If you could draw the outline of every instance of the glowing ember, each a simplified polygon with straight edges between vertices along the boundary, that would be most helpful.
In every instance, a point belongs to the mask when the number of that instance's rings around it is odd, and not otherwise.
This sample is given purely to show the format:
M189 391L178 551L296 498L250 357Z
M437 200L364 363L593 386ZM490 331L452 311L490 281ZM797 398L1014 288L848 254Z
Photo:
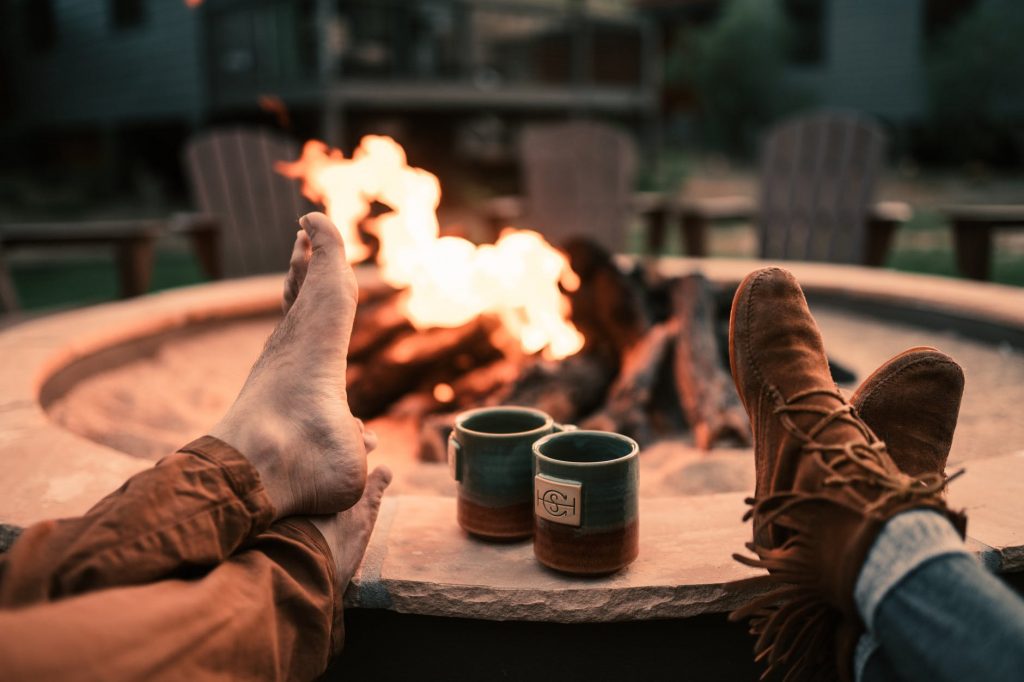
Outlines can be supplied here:
M260 109L274 116L279 126L285 129L290 128L290 115L286 105L280 97L272 94L264 94L259 96L258 103Z
M445 403L451 402L455 397L455 393L453 387L446 383L437 383L433 390L433 396L438 402Z
M194 8L200 6L204 0L185 0L185 5L190 8Z
M417 328L461 326L483 313L495 313L528 353L541 352L552 360L578 353L585 339L569 321L570 305L558 285L572 292L580 284L566 257L535 231L505 228L496 243L478 246L459 237L440 237L436 211L442 191L435 175L407 164L404 149L389 137L366 136L350 158L318 141L307 142L298 161L276 165L282 175L303 180L303 193L313 201L322 203L344 238L350 262L365 261L372 252L359 233L359 225L368 216L372 200L386 205L392 210L366 222L364 228L379 239L378 263L385 282L406 290L405 313Z

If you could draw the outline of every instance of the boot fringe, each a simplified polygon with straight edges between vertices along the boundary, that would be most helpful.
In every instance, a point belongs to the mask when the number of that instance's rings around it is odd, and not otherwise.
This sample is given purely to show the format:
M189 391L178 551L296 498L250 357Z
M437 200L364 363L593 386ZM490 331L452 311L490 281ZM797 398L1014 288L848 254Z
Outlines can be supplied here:
M766 665L760 679L780 678L785 682L812 682L820 680L851 680L851 671L841 668L835 654L843 621L842 614L808 589L799 585L783 584L778 588L733 611L729 617L733 622L749 618L749 633L757 638L754 648L755 661Z

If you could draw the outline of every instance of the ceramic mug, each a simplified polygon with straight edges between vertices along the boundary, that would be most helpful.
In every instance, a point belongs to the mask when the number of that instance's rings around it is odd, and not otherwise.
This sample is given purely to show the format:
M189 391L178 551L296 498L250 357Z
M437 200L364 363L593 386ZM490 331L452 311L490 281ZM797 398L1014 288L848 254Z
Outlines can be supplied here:
M460 526L471 534L485 538L510 540L529 537L533 533L532 472L532 446L536 440L554 432L573 428L556 424L548 414L534 408L503 406L473 409L458 415L448 443L448 460L451 473L457 484L457 516Z
M637 557L639 548L638 523L638 444L626 436L608 432L581 430L550 435L534 442L534 509L535 517L534 554L544 566L568 573L586 575L608 574L625 567Z

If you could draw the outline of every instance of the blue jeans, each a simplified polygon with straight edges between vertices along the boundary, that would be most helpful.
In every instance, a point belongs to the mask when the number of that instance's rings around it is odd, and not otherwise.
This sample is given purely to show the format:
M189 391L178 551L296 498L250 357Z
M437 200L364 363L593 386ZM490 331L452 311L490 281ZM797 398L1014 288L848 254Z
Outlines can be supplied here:
M855 600L868 631L858 644L855 660L856 678L862 682L923 681L927 682L1005 680L1024 679L1024 601L983 567L976 558L967 552L955 531L945 518L931 511L918 510L893 517L879 535L865 561L855 589Z

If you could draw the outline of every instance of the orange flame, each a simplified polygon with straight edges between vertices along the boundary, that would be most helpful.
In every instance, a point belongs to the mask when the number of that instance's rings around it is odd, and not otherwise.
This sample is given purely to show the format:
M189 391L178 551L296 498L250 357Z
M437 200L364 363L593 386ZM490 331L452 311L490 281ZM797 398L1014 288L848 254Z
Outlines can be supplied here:
M585 339L569 320L570 304L558 285L573 292L580 284L566 257L533 231L506 227L495 244L477 245L459 237L441 237L436 212L442 192L437 177L427 171L407 165L404 149L390 137L365 136L350 159L319 141L307 142L298 161L277 163L280 174L303 180L303 193L312 201L322 203L343 237L350 262L366 261L371 251L359 232L360 223L369 213L371 200L385 204L393 210L367 222L366 229L379 239L378 263L384 280L397 288L407 289L404 312L417 328L461 326L483 313L495 313L528 354L539 352L554 360L578 353Z

